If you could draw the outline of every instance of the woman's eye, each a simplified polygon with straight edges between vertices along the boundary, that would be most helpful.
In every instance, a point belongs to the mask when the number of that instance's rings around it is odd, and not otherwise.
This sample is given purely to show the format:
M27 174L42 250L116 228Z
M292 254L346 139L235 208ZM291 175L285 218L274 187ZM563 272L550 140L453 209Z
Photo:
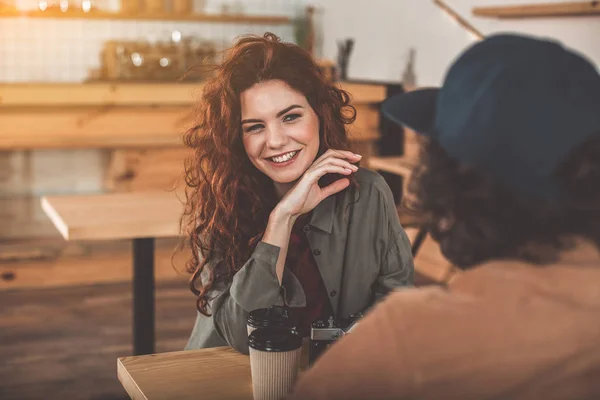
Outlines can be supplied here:
M299 114L287 114L283 119L284 122L290 122L295 120L301 117L301 115Z
M263 125L261 124L255 124L250 126L245 129L245 132L254 132L259 130L263 128Z

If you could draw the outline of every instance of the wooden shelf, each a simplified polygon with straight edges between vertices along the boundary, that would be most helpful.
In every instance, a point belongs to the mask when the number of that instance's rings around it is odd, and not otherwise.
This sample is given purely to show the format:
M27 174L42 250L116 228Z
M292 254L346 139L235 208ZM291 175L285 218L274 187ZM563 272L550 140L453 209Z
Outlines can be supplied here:
M177 147L182 145L181 135L194 121L193 103L200 100L201 83L186 84L170 83L140 84L134 83L92 83L82 84L0 84L0 150L17 150L37 148L117 148L154 147ZM352 143L364 143L379 139L377 104L385 99L385 87L381 85L342 82L338 85L350 93L352 103L357 109L357 119L349 129Z
M30 83L0 84L0 115L6 108L23 107L105 107L128 106L190 106L199 99L204 84L200 82L194 83L132 83L122 82L118 83L100 82L79 84L75 83L44 83L34 84Z
M498 18L504 19L552 17L579 16L585 16L600 15L600 2L596 1L587 1L585 2L568 2L550 3L513 6L502 6L480 7L473 8L473 15L481 17Z
M189 106L199 99L204 84L200 82L188 83L148 83L122 82L118 83L102 82L93 83L24 83L6 84L0 83L0 114L8 108L19 107L91 107L138 106ZM385 86L376 84L363 84L348 82L341 82L337 85L350 93L352 104L372 104L381 102L386 99Z
M32 11L19 11L18 10L0 10L0 18L16 17L39 18L80 19L95 19L100 20L104 19L117 20L138 20L161 21L185 21L223 23L233 23L256 24L277 25L290 23L290 18L286 16L242 15L238 14L201 14L181 15L166 13L140 13L132 14L108 12L95 10L86 13L81 10L70 10L66 12L62 12L56 9L43 11L36 10Z

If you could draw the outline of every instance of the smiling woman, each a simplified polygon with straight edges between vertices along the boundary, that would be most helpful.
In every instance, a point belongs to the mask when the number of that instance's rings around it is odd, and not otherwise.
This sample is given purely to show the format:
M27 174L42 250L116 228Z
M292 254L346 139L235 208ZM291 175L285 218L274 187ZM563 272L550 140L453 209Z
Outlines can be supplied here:
M255 85L241 94L240 98L241 102L243 137L244 147L249 159L255 167L269 177L274 182L277 193L281 198L309 167L316 157L319 149L319 119L304 95L294 90L281 80L270 80Z
M199 108L197 124L185 136L186 144L195 151L186 164L187 202L183 221L193 253L187 266L192 274L191 289L197 297L198 317L187 348L213 347L228 344L242 352L247 352L246 316L255 309L284 304L292 308L299 320L297 329L306 336L313 320L329 317L342 318L365 311L394 287L413 284L413 265L409 242L399 223L391 191L382 178L374 172L358 167L361 156L350 152L346 126L354 121L355 113L347 93L325 80L311 55L294 44L282 42L272 34L243 37L229 50L213 78L205 84Z

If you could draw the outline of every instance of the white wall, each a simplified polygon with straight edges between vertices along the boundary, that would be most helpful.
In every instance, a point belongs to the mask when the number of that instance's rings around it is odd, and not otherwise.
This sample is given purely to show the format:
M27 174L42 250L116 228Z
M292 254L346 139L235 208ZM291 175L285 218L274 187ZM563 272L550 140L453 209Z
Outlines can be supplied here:
M400 81L410 48L414 47L416 51L416 66L417 84L421 86L441 84L446 69L454 58L475 39L457 24L430 0L316 0L322 27L321 52L324 57L335 58L337 50L336 40L348 37L355 38L355 45L348 72L349 78L379 80ZM485 35L493 33L510 31L555 38L587 55L596 65L600 67L600 16L512 20L502 20L474 17L471 11L473 7L500 4L546 3L550 0L447 0L447 4Z
M100 67L100 53L106 40L137 40L162 41L170 39L171 32L178 30L182 35L214 41L218 48L229 47L235 37L245 33L263 34L266 29L272 31L288 40L294 40L292 25L233 24L193 22L116 20L40 19L15 18L0 18L0 82L81 82L88 77L90 69ZM209 13L219 13L224 4L232 7L242 4L246 13L265 15L296 15L297 10L302 8L305 0L194 0L197 10ZM113 11L119 10L120 0L94 0L93 4L108 5L102 9ZM8 0L17 3L24 9L35 9L38 0ZM81 0L69 0L76 3Z

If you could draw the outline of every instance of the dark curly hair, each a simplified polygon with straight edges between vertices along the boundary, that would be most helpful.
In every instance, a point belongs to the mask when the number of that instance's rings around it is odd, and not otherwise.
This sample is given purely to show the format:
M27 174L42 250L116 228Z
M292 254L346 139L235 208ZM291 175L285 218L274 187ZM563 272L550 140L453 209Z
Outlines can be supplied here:
M422 139L421 164L415 168L407 186L407 194L402 202L405 209L424 218L426 228L434 240L438 241L445 257L456 266L465 269L492 259L516 259L538 264L545 264L555 261L561 251L572 245L571 237L584 236L600 247L600 132L572 151L556 170L554 176L559 185L560 195L555 201L546 201L517 194L487 174L451 158L436 141Z
M245 152L242 141L240 94L257 83L272 80L282 80L293 89L305 95L320 121L320 154L331 148L345 150L350 148L346 127L354 121L356 112L350 101L349 94L325 79L311 55L297 45L283 42L273 34L267 33L263 37L251 35L241 37L225 54L224 60L205 84L197 112L197 123L185 134L184 141L194 152L185 165L186 203L182 223L192 253L186 267L191 274L190 288L197 297L197 308L204 315L209 315L208 305L211 288L218 283L229 283L234 275L244 264L264 234L270 213L276 204L273 182L252 165ZM351 178L351 187L356 188L356 182Z

